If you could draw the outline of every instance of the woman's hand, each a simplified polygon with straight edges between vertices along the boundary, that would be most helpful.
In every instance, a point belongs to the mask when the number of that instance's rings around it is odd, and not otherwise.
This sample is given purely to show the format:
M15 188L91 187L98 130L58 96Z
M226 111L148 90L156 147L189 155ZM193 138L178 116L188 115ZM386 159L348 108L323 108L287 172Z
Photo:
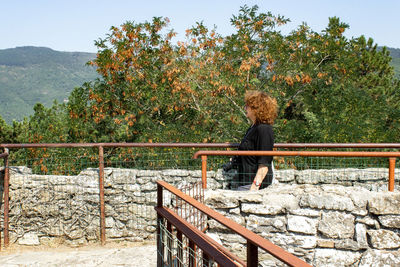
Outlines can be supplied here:
M258 187L254 184L256 183L253 183L250 188L249 190L252 191L258 191L259 189L259 185Z
M259 165L256 175L252 184L250 188L250 191L258 191L261 185L263 180L268 172L268 167L264 165Z

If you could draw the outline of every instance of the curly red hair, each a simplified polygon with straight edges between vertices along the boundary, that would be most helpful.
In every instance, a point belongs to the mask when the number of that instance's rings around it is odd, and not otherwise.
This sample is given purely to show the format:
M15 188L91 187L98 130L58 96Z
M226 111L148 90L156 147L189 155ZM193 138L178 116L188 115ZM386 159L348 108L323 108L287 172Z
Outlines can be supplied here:
M266 93L261 91L247 91L245 94L245 100L246 106L250 107L254 112L256 118L255 123L258 124L263 123L273 125L277 115L278 108L276 99L270 96Z

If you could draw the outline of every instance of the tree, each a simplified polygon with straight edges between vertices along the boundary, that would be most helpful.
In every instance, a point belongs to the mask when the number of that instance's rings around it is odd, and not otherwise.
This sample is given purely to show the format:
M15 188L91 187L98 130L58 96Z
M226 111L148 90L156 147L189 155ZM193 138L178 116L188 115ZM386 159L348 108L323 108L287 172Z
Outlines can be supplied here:
M201 22L187 31L188 40L187 44L180 44L182 50L186 51L185 62L188 70L183 78L192 84L192 108L198 112L197 121L202 122L199 128L204 130L208 141L239 141L249 122L246 118L243 108L243 98L245 90L259 90L270 91L263 81L265 74L265 67L272 63L266 52L268 48L268 41L281 36L275 28L286 23L288 20L280 16L273 16L270 12L257 14L258 6L250 7L245 6L240 9L239 14L231 19L231 23L238 31L228 37L223 37L217 33L215 29L211 30L207 29Z
M0 115L0 143L11 143L12 141L12 130L6 123L2 117Z
M274 68L274 73L272 79L282 90L280 100L281 108L279 135L285 136L286 141L293 142L378 142L386 139L385 130L381 128L388 110L384 106L392 110L395 106L388 106L387 99L398 98L393 81L395 81L389 55L385 50L378 52L371 38L367 42L363 36L348 40L342 34L348 26L337 18L330 18L328 27L321 34L311 31L305 24L287 36L284 43L276 43L269 50L278 61Z
M231 22L237 30L234 34L224 37L218 34L215 29L210 30L202 23L198 23L187 30L187 40L173 45L171 40L176 33L168 29L168 19L155 18L150 22L141 23L127 22L119 28L113 26L108 37L95 42L99 49L97 57L91 64L96 66L101 78L94 82L85 84L73 92L68 105L71 140L110 141L190 141L194 142L205 141L217 142L238 141L248 124L243 111L243 95L246 90L263 90L276 97L280 106L280 114L275 126L278 142L370 142L389 141L397 137L399 82L394 77L388 52L384 49L379 52L372 39L362 37L347 39L343 34L349 26L335 17L329 19L329 25L320 33L313 31L304 23L285 37L276 29L289 20L269 13L259 13L257 6L249 7L243 6L237 15L232 17Z
M34 106L34 114L30 117L28 125L28 130L27 134L28 142L33 143L62 143L67 141L67 128L66 119L67 115L64 104L60 104L56 101L54 101L53 106L49 108L44 107L42 104L38 103Z
M74 91L70 98L68 106L70 119L90 124L90 131L94 134L93 141L148 141L148 137L152 132L157 139L157 132L165 132L166 125L170 125L167 131L174 131L178 134L177 125L187 104L187 97L184 92L187 88L185 84L176 79L181 70L176 68L175 62L179 53L170 43L175 34L172 30L163 36L162 32L168 25L168 19L154 18L152 22L139 23L129 22L123 24L120 28L112 27L110 36L95 42L99 49L98 57L89 64L96 66L98 72L103 77L92 83L88 83ZM78 135L75 130L71 130L75 139Z

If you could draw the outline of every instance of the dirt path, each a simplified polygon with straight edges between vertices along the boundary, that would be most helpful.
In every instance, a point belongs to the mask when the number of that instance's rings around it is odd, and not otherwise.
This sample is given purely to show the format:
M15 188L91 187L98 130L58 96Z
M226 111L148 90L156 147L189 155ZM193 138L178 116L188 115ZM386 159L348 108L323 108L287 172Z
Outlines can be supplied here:
M126 245L108 244L105 246L89 246L78 248L69 248L65 247L53 248L41 248L13 247L0 252L0 266L10 267L23 266L86 266L128 266L139 267L156 266L156 244L134 244Z

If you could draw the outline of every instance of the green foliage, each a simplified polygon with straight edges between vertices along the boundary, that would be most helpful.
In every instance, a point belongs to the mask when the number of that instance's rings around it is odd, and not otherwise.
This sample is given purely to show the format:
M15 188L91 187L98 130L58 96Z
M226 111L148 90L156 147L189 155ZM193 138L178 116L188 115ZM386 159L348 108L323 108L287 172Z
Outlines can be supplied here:
M90 130L89 139L95 141L148 141L148 133L155 133L168 125L176 127L175 123L184 106L185 102L171 94L171 84L175 82L174 75L175 70L171 70L169 64L174 58L174 51L170 41L174 34L170 32L163 36L162 32L169 22L160 18L154 18L152 22L139 23L129 22L122 25L121 29L114 27L110 28L112 32L107 38L95 42L99 49L98 57L90 63L98 68L97 69L102 78L75 90L69 100L68 107L73 124L79 125L87 123ZM78 128L73 125L72 138L79 140L80 136Z
M249 90L264 90L276 97L281 108L279 118L275 126L278 140L282 142L379 142L390 141L398 135L396 130L399 119L397 112L398 82L395 78L390 55L386 48L378 49L371 39L363 37L348 39L343 34L349 26L336 17L330 18L328 26L320 33L312 31L305 23L285 37L276 29L289 20L269 13L258 13L258 6L250 7L244 6L230 21L237 30L234 34L225 37L199 23L187 30L187 41L171 46L172 31L164 35L159 34L167 25L167 21L156 17L152 22L138 23L128 22L119 28L113 27L109 36L97 42L99 49L98 56L93 62L102 77L97 82L75 90L85 95L85 100L75 107L71 104L79 101L71 99L69 107L72 115L87 114L79 120L91 123L89 127L95 138L89 140L130 141L212 141L217 142L238 141L248 123L242 110L244 91Z
M26 127L27 123L27 122L26 118L23 122L19 122L13 121L12 125L8 125L0 115L0 143L20 143L27 142L27 139L24 139L25 134L28 132Z
M98 49L97 57L88 64L96 67L99 77L95 80L84 83L71 92L67 104L63 105L56 103L50 108L38 103L29 121L18 124L13 128L24 129L18 139L30 142L230 142L239 141L249 124L242 109L245 90L263 90L277 98L280 107L279 116L275 124L276 140L280 142L394 142L400 137L399 130L400 115L399 100L400 84L395 75L392 58L387 48L378 48L371 38L360 37L348 39L343 34L349 26L336 17L330 18L327 26L322 32L316 32L304 24L286 36L281 34L278 28L289 20L269 13L259 12L257 6L249 7L245 6L230 20L237 32L225 37L221 36L215 29L209 29L202 23L198 23L187 30L186 41L172 44L175 33L169 29L168 19L157 18L145 23L127 22L119 27L112 27L109 34L96 42ZM126 157L134 161L128 153ZM18 64L23 65L24 61L20 60Z
M0 143L10 143L11 139L11 136L12 132L11 127L9 127L1 116L0 117Z
M28 139L29 143L61 143L66 142L67 138L67 134L69 126L65 123L67 120L68 115L65 109L65 104L59 104L55 100L51 108L47 108L39 103L34 106L34 114L30 118L28 125Z
M274 92L280 103L281 113L277 127L279 140L290 142L380 142L387 139L388 132L383 131L388 110L394 109L397 104L391 102L392 106L388 106L388 100L398 98L396 88L398 84L393 75L393 69L390 65L390 57L386 50L378 51L376 46L371 39L367 40L362 36L358 38L348 39L344 37L343 32L349 27L337 18L330 18L328 27L321 34L312 31L307 25L303 25L287 36L283 42L277 42L270 46L271 57L277 59L273 71L274 75L272 79L279 89ZM271 87L274 84L267 81Z

